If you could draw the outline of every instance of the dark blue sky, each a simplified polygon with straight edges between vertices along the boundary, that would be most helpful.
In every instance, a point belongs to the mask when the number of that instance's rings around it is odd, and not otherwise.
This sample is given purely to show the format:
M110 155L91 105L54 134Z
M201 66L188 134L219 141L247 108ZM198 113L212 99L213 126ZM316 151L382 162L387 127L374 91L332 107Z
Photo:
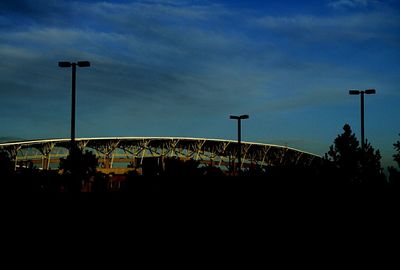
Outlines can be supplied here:
M236 1L159 0L124 1L4 1L0 2L0 137L26 139L68 137L70 130L70 70L57 68L57 61L90 60L93 67L77 70L77 136L181 136L236 139L236 123L229 119L229 114L249 114L251 118L243 123L243 140L281 144L324 155L345 123L349 123L359 136L359 98L347 95L349 89L377 88L377 95L366 97L366 137L382 152L385 164L390 164L394 152L392 144L399 139L400 127L398 119L400 112L400 12L399 1L361 0L287 1Z

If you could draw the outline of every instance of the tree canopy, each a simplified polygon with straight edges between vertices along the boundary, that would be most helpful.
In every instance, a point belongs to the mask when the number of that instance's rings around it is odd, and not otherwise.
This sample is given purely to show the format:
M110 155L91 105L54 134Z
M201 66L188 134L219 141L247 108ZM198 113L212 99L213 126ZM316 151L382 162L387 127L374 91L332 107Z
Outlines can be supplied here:
M400 166L400 141L398 141L392 145L394 146L394 147L397 153L393 155L394 159L394 161L396 161L398 165L399 168Z
M397 185L400 185L400 174L399 170L392 166L390 166L389 168L388 166L389 176L389 183ZM393 159L397 164L399 169L400 167L400 141L398 140L397 142L393 144L394 148L397 153L393 155Z
M65 159L61 159L60 162L59 169L62 170L63 175L68 178L67 183L69 191L80 191L82 186L82 182L87 180L96 174L96 168L98 164L98 159L94 154L89 151L84 152L78 149L73 150L75 151L70 151L70 154Z
M352 131L350 125L345 124L343 128L343 133L337 136L334 141L334 145L331 145L327 154L325 154L325 160L331 164L335 170L335 177L340 179L336 180L348 183L382 183L386 180L380 163L381 157L379 150L375 150L367 140L365 144L364 150L360 148L360 144L355 135Z

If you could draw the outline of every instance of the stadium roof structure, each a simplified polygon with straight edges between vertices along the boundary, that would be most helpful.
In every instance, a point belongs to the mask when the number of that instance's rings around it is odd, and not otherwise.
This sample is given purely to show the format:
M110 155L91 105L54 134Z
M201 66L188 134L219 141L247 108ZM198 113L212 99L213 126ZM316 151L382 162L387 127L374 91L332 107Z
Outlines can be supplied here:
M149 157L156 158L174 157L182 159L192 159L203 163L226 168L235 161L238 151L238 142L231 140L200 138L174 137L101 137L97 138L75 138L76 144L82 150L92 151L99 158L99 165L103 168L111 168L120 164L133 163L140 166L144 159ZM251 142L241 142L241 167L248 167L252 165L264 166L309 166L320 163L322 158L315 154L284 146ZM71 139L49 139L20 141L0 143L0 150L8 152L15 164L30 161L38 165L40 169L48 169L58 164L61 158L65 158L68 154Z

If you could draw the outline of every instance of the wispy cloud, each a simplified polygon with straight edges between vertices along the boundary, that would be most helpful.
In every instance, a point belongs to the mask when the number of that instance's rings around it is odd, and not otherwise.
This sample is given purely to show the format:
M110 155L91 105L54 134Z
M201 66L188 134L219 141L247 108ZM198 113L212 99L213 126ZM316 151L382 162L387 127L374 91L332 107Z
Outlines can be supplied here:
M300 15L289 17L266 16L262 18L257 19L257 23L262 27L277 34L293 38L302 41L331 41L335 40L358 41L364 41L372 39L389 40L398 40L396 32L400 27L400 16L397 14L380 13L351 14L334 16L324 16Z
M362 7L366 7L381 3L381 1L377 0L332 0L328 2L328 6L337 9L356 8Z
M172 104L195 109L206 106L215 111L224 110L224 106L236 106L239 101L238 94L245 89L250 93L254 89L258 89L262 83L265 73L254 64L258 58L252 51L253 43L242 36L216 29L204 29L196 24L200 21L220 20L216 14L229 14L220 5L218 10L215 5L207 6L165 5L160 1L154 6L147 2L126 4L100 3L93 4L75 2L76 13L90 14L86 17L89 27L66 27L55 25L33 25L24 29L6 30L0 39L3 44L5 61L9 68L3 75L12 79L22 73L25 81L31 81L31 85L42 87L41 81L53 80L57 89L66 84L67 78L56 67L56 60L77 60L85 58L93 62L90 71L78 71L86 73L78 81L85 86L85 93L90 93L99 106L123 106L127 108L140 106L147 101L156 106L168 107ZM37 57L28 62L22 54ZM174 23L181 20L188 22L183 28L181 23ZM13 57L11 53L15 55L19 53L21 57ZM10 88L16 89L17 85Z

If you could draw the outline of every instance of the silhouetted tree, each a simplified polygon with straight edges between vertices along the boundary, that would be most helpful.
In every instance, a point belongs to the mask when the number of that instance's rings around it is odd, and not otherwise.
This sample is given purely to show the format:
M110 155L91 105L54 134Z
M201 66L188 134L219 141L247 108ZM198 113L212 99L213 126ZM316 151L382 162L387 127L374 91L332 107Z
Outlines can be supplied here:
M394 161L396 161L398 165L399 168L400 166L400 141L398 141L394 144L393 145L394 147L397 152L398 153L393 155L394 159Z
M381 166L381 161L380 163L381 158L380 151L374 149L370 143L367 140L364 148L364 152L361 151L361 172L360 174L362 183L375 184L382 184L386 182L386 179Z
M327 154L325 154L325 159L331 162L332 167L335 171L335 177L339 177L338 181L351 182L359 182L360 158L359 142L352 131L350 125L345 124L343 128L344 132L338 136L334 141L334 145L331 145L329 150Z
M344 132L338 136L334 141L334 145L331 146L327 154L325 154L325 162L327 166L329 175L327 176L330 177L337 178L332 180L347 183L384 183L385 179L380 162L381 157L379 150L375 150L368 141L365 145L364 151L359 147L359 143L355 135L352 131L350 125L345 124L343 128Z
M200 176L199 164L201 164L199 162L191 159L187 160L182 160L176 157L171 157L173 158L169 158L165 159L165 169L162 175L168 177L195 177Z
M10 158L7 152L1 151L0 154L0 175L4 177L9 176L7 177L11 176L11 175L14 170L14 164ZM2 179L4 179L3 177Z
M10 158L7 152L1 151L0 154L0 173L1 185L2 189L14 189L15 187L14 182L15 180L13 176L14 176L14 164Z
M82 181L89 181L90 178L95 176L98 163L98 159L94 154L89 151L84 152L80 150L76 149L73 154L73 159L71 156L71 152L65 159L61 159L59 167L62 170L63 174L66 178L67 183L66 183L68 191L80 191L82 186Z
M389 183L393 185L400 185L400 171L394 167L393 166L389 166L391 167L388 167L389 175ZM393 145L397 153L393 155L394 161L397 162L398 167L400 170L400 140L393 144Z

